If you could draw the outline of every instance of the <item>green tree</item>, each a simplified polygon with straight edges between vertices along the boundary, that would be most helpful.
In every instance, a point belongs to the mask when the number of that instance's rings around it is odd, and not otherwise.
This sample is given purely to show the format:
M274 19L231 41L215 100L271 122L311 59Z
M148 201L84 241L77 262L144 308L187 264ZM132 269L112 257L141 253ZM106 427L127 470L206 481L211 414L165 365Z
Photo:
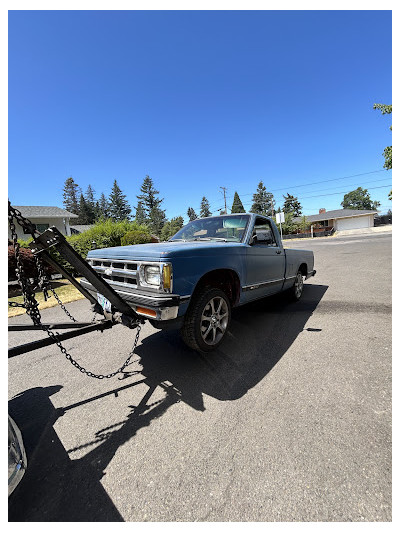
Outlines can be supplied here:
M174 235L183 227L184 221L182 216L178 216L173 218L169 221L166 222L161 231L161 239L162 241L166 241L171 237Z
M344 195L344 198L341 204L344 209L367 210L376 210L380 206L380 202L376 201L372 201L369 194L367 189L363 189L359 186L358 188Z
M70 177L65 180L63 191L63 204L66 210L72 213L77 214L79 213L78 188L79 189L78 185L77 185L72 177Z
M303 233L305 233L310 229L311 223L309 222L308 221L306 216L304 214L301 218L299 225Z
M125 195L122 192L115 179L109 198L109 210L110 216L114 221L129 220L131 213L131 209Z
M246 212L243 205L241 200L237 192L235 191L233 202L231 210L231 213L244 213Z
M285 213L285 220L282 224L282 233L285 235L291 234L296 232L296 231L299 227L299 223L293 221L295 215L291 212L287 212L289 213Z
M160 206L164 200L158 197L159 191L155 189L152 178L146 175L140 190L142 194L137 195L138 205L136 209L137 214L139 208L139 219L144 222L150 227L152 231L158 235L160 235L161 230L166 221L165 210L162 210Z
M165 211L161 209L158 207L153 207L150 212L150 221L148 225L151 231L157 235L158 237L161 233L161 231L166 221Z
M297 197L294 196L287 193L287 196L283 195L284 200L283 211L284 213L288 213L291 212L296 217L300 216L302 213L302 207Z
M268 192L262 181L260 181L256 192L253 196L253 204L251 208L251 212L254 213L269 216L273 216L275 201L272 193Z
M95 221L97 217L96 207L96 203L94 195L95 190L91 187L90 183L85 193L84 198L86 202L86 208L88 213L88 217L87 217L89 221L88 224L93 224Z
M97 203L97 218L100 219L105 219L109 218L110 215L109 210L109 203L106 197L102 191L99 201Z
M391 190L388 195L388 199L392 201L392 190Z
M138 224L146 224L148 221L147 217L146 219L146 214L144 209L142 201L138 201L138 203L136 209L135 219Z
M212 214L211 210L210 209L210 205L206 197L204 196L203 196L200 207L200 218L210 217Z
M189 217L189 221L192 221L197 219L198 217L195 211L192 207L189 207L187 211L187 216Z
M79 218L76 220L76 224L89 225L93 223L92 218L93 213L85 198L83 194L81 193L80 195L78 213L77 213Z
M392 169L392 146L389 146L384 149L383 155L385 160L383 167L388 170ZM392 113L392 105L378 104L374 104L373 109L377 109L380 110L383 115L390 114ZM392 130L392 126L390 126L390 130Z

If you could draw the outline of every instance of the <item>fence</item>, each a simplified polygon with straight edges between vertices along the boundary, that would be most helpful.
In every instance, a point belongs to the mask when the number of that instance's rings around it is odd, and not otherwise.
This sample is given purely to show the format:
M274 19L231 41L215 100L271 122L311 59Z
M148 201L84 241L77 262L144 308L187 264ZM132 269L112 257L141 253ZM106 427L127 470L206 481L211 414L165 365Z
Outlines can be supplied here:
M392 215L390 214L391 215L386 215L376 216L374 219L374 227L380 226L383 225L392 224Z
M314 238L319 237L331 236L334 232L334 228L331 228L326 230L315 232L317 231L314 231L312 236L311 232L294 234L284 235L282 236L283 240L288 239L309 238L314 237Z

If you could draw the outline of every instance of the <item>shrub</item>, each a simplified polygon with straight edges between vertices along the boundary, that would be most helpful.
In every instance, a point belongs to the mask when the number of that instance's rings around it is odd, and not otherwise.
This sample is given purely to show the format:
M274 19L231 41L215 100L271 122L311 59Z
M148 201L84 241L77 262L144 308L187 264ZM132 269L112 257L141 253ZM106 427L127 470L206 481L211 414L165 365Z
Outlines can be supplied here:
M151 235L148 230L142 230L136 229L138 230L133 230L126 233L121 239L121 246L140 244L154 242L155 239Z
M19 253L24 273L25 276L29 278L36 278L38 275L35 259L33 254L31 250L26 248L20 248ZM14 250L14 248L12 245L8 247L8 281L13 281L17 280L17 278L15 270L17 266L16 261ZM54 269L43 261L43 267L46 274L49 275L56 272Z
M147 227L127 220L117 222L113 222L110 218L99 222L83 233L78 235L74 235L67 238L68 243L85 259L93 246L94 241L96 248L106 248L118 246L122 244L121 239L129 232L136 232L142 234L144 239L135 243L152 242L147 240L147 235L151 238L150 233ZM54 248L50 248L50 255L65 268L69 273L78 274L60 255Z
M147 226L138 224L127 220L117 222L107 219L99 222L83 233L78 235L73 235L67 238L68 243L85 259L88 253L93 248L93 242L96 242L96 248L107 248L122 245L122 240L124 237L124 244L138 244L142 243L155 242ZM31 239L27 241L19 241L21 247L20 252L24 259L26 266L25 272L28 277L34 277L36 270L35 264L32 252L26 249ZM67 261L63 259L57 250L52 246L48 251L54 260L64 267L69 273L75 275L79 274ZM15 272L15 261L13 247L9 247L9 281L16 279Z

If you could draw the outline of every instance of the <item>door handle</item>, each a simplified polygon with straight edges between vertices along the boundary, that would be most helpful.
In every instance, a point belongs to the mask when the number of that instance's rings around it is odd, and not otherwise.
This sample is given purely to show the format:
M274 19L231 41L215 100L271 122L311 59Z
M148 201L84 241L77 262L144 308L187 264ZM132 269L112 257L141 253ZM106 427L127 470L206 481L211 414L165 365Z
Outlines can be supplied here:
M281 254L282 252L282 250L276 250L276 254Z

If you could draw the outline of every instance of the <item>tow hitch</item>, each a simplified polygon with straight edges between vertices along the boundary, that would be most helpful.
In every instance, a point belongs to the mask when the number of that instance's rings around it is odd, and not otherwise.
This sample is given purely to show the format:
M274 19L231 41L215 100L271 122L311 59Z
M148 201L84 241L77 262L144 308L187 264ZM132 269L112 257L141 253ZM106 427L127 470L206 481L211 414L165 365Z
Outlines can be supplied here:
M57 228L51 227L41 234L37 231L35 226L9 203L8 211L10 231L12 235L17 267L16 274L24 299L23 307L32 320L33 324L26 325L22 324L9 326L9 331L36 330L43 330L49 337L8 349L8 358L13 357L52 344L57 344L62 352L69 361L83 373L90 377L99 379L110 378L121 372L129 365L138 341L141 327L145 320L134 311L116 292L70 245ZM87 370L74 360L61 343L61 341L89 333L93 331L103 331L111 328L117 324L122 324L128 328L137 330L133 347L124 364L114 372L106 375L95 374ZM103 316L103 320L88 322L78 322L66 309L50 285L50 280L46 277L41 260L44 260L73 284L92 304L92 311ZM52 292L60 305L72 322L66 323L43 324L35 295L36 288L42 288L46 300L48 291ZM14 220L24 229L24 233L31 234L33 240L30 246L34 256L38 273L38 279L32 282L25 276L19 253L20 246L18 240ZM61 256L94 286L99 296L98 300L89 292L59 263L52 257L48 251L51 247L55 248ZM67 329L72 330L61 334L52 330Z

